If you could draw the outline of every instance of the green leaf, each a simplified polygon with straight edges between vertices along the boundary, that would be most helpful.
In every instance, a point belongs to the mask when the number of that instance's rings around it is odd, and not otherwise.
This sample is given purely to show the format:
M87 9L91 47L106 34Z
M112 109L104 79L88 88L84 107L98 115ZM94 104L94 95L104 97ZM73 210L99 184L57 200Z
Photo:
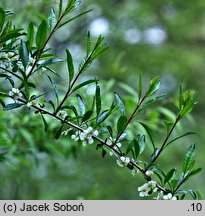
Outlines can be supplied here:
M194 200L197 200L197 194L192 190L188 190L189 194L190 193Z
M177 140L186 136L196 134L196 132L188 132L175 138L169 142L167 143L166 147Z
M156 158L157 156L158 158L159 148L155 148L153 153L151 154L150 161L153 162Z
M161 81L159 77L155 77L157 78L154 78L151 80L148 88L146 94L147 97L151 96L156 93L159 89L161 82Z
M123 115L119 117L117 124L117 130L118 134L119 134L125 130L127 123L127 117Z
M53 8L51 8L50 14L48 18L48 22L49 32L50 32L55 28L57 21L55 12Z
M181 105L179 114L180 118L184 117L185 116L191 112L193 108L196 103L195 98L195 91L191 90L188 90L181 93L180 98L181 96L180 101Z
M85 106L84 102L82 98L79 94L75 95L77 96L78 102L78 106L80 114L83 115L85 114Z
M125 115L125 109L124 104L120 96L115 92L114 95L115 95L116 103L120 111L121 115Z
M111 137L113 137L113 131L110 125L107 124L106 127Z
M72 56L68 49L66 49L67 59L67 64L69 75L69 87L73 79L74 75L74 68Z
M1 8L0 9L0 33L2 29L5 21L5 16L6 18L4 10Z
M37 32L36 38L36 42L37 50L40 51L44 46L47 39L47 24L45 20L43 20L39 26Z
M86 41L86 57L88 57L91 49L91 44L90 31L88 31Z
M63 6L63 0L60 0L59 3L59 8L58 19L60 17L62 12Z
M143 134L142 137L139 133L136 137L137 142L138 141L140 148L140 153L138 154L142 154L143 150L144 152L145 146L145 137Z
M91 116L92 116L93 112L94 111L90 110L86 112L85 113L83 116L82 121L83 122L87 121Z
M33 46L34 38L34 27L33 23L31 23L28 25L27 34L27 40L28 48L31 52Z
M128 145L126 152L126 155L131 151L133 155L133 156L136 160L137 158L140 154L140 147L139 143L137 139L133 139Z
M7 105L2 109L5 111L7 111L15 109L20 107L25 104L13 103L12 103Z
M202 168L196 168L198 169L194 169L189 172L188 177L190 177L196 175L200 172L201 172Z
M138 87L138 97L139 99L137 100L140 100L142 95L142 76L140 72Z
M47 132L48 130L48 125L46 120L42 113L41 114L42 119L44 126L44 131Z
M104 158L106 154L106 150L102 148L102 157Z
M153 141L152 133L150 129L147 125L147 124L144 123L139 121L139 122L143 127L147 133L150 139L151 143L153 147L154 150L155 148L154 139Z
M37 70L41 69L41 68L49 66L49 65L58 63L63 62L63 60L58 58L51 58L49 59L44 61L40 64L38 66Z
M23 30L21 29L12 29L14 30L10 30L10 31L5 33L4 35L0 37L0 43L6 42L7 41L11 39L18 38L20 36L25 35L25 33L23 33L19 32Z
M29 61L29 52L26 42L23 40L21 40L20 55L20 59L21 57L22 63L23 64L25 71L26 69L27 65Z
M95 82L96 84L97 80L95 79L90 79L92 80L88 80L82 83L81 83L78 85L72 90L71 94L74 92L87 85Z
M177 169L175 168L174 168L170 170L165 177L164 181L164 185L165 184L171 180L176 176Z
M58 105L59 103L59 96L57 87L55 82L48 74L47 76L52 86L53 91L54 91L57 103Z
M135 155L135 159L137 159L138 155L139 156L141 148L140 150L140 147L139 142L135 139L133 139L133 143Z
M195 160L195 154L196 150L195 148L195 144L192 144L188 149L187 153L186 153L184 162L183 167L183 173L185 174L190 170L191 170L194 164Z
M64 125L62 124L56 133L55 138L55 139L59 139L62 133L62 130Z
M176 179L172 179L170 183L173 191L174 191L178 184L178 180Z
M97 120L97 124L101 124L109 115L109 110L105 110L98 116Z
M93 10L88 10L86 11L85 11L81 13L80 13L66 21L59 25L58 29L59 29L65 25L69 23L82 16L90 12L91 11Z
M195 192L197 196L197 200L203 200L202 196L199 191L197 191Z
M99 116L101 109L101 100L100 87L98 86L96 86L96 91L95 95L96 101L96 110L97 118Z

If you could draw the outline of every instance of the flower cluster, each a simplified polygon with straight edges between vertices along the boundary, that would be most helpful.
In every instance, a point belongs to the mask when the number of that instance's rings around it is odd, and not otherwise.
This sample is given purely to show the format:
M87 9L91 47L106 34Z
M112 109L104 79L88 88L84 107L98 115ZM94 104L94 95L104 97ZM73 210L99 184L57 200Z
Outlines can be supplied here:
M17 101L17 99L23 96L19 89L15 88L12 88L9 92L9 96L11 96L16 103Z
M157 190L156 185L157 185L156 181L152 181L154 180L150 181L149 182L144 184L140 187L138 187L139 195L139 196L143 197L150 196L150 195L152 192L156 192L156 188Z
M127 166L130 162L130 158L125 156L121 156L117 161L117 164L121 167Z
M75 140L73 141L77 141L79 140L83 141L83 146L86 146L88 144L93 144L94 140L93 139L93 135L96 136L98 136L99 133L98 130L95 130L91 127L86 128L88 129L81 131L83 132L77 131L75 134L71 135L71 139Z
M57 115L61 118L64 119L68 116L66 111L64 110L60 110Z

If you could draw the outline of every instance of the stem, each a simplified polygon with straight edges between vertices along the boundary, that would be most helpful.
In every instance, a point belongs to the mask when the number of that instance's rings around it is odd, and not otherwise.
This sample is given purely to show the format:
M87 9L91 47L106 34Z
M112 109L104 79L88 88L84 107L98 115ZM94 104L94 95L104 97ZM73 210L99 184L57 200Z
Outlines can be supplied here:
M166 144L170 137L173 131L177 124L180 119L180 116L177 116L177 117L169 132L166 136L161 146L157 155L154 159L154 161L153 159L147 167L146 170L148 170L151 165L152 164L157 160L159 156L162 152L166 145Z
M188 178L184 178L180 183L175 189L173 192L173 196L179 188L187 179Z
M57 30L58 26L63 18L65 14L65 11L59 18L56 24L53 29L48 36L45 42L43 47L42 48L39 52L37 56L36 57L34 64L33 64L31 69L27 76L28 79L33 73L33 71L42 54L44 50L52 36L55 32Z
M147 96L145 95L139 102L136 107L135 109L129 118L126 124L124 129L119 133L113 145L115 145L119 139L126 129L134 117L140 107Z
M68 89L65 95L60 103L56 109L54 113L55 114L57 114L60 109L61 108L68 97L74 85L83 71L86 65L88 64L92 57L93 53L95 49L94 48L92 52L86 60L83 66L79 71L75 78L68 88Z

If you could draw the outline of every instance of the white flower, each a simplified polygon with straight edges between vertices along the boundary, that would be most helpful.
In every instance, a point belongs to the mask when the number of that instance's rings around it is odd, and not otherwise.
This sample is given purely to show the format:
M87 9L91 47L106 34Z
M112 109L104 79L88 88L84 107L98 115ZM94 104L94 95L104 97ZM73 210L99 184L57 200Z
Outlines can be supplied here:
M155 189L157 184L157 182L152 180L148 182L147 185L147 186L150 190L150 191Z
M130 162L130 158L128 157L122 156L117 160L117 164L121 167L127 166Z
M149 196L148 192L149 194L149 188L147 183L145 183L145 184L139 187L138 188L139 193L140 191L139 196L142 197Z
M61 118L64 119L67 117L67 112L64 110L60 110L57 115Z
M80 132L78 131L76 131L75 134L71 135L71 139L75 140L73 141L78 141L80 138ZM65 131L64 130L64 135L67 135L68 131L69 130Z
M165 200L177 200L177 198L170 193L168 193L168 194L163 196L162 198Z
M13 97L14 100L17 100L18 98L23 96L19 89L15 88L12 88L9 92L9 96Z
M138 187L138 189L139 193L140 191L139 196L144 197L144 196L148 196L150 195L149 192L151 192L152 194L153 190L155 190L157 183L157 182L152 180L150 181L147 183L146 183L140 187Z
M93 128L89 126L86 130L83 131L83 133L91 136L93 135L98 136L99 134L99 132L98 131L93 129Z
M37 106L39 101L38 99L34 100L33 100L27 103L27 107Z
M83 146L87 146L85 145L90 144L94 143L93 137L91 136L95 135L93 136L98 136L99 132L98 131L93 129L92 127L88 127L86 130L82 130L84 131L80 133L79 136L80 140L83 141Z
M150 170L148 170L144 173L148 176L149 176L153 174L154 172Z

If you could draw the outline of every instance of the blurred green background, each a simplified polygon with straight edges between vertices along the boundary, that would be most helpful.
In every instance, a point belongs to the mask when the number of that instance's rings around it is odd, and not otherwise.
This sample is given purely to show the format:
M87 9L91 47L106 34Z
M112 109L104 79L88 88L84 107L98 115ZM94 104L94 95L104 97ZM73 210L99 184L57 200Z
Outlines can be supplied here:
M192 142L196 141L197 151L197 165L204 168L205 148L204 118L205 114L205 93L204 89L205 75L205 1L201 0L190 1L168 0L145 1L139 0L111 0L107 1L97 0L83 0L79 10L93 9L93 11L59 31L55 35L50 44L59 57L65 57L65 48L68 48L74 56L76 63L82 58L85 47L85 37L89 29L93 38L100 34L104 35L110 48L94 65L90 74L103 80L104 94L104 103L108 104L112 96L110 92L117 90L124 96L128 106L131 99L122 86L122 82L136 89L139 74L142 73L145 87L152 76L160 75L162 79L162 85L161 92L168 92L166 99L160 103L172 110L180 84L188 88L196 90L198 103L195 108L191 117L183 122L178 130L194 130L198 132L197 136L185 139L175 144L164 153L159 161L167 171L174 166L181 168L185 152ZM28 115L28 109L20 112L12 112L6 113L0 110L0 145L10 149L10 155L5 159L1 157L0 170L0 199L138 199L137 187L144 183L143 179L140 175L133 178L129 170L123 169L116 165L115 159L108 156L104 160L96 149L94 145L84 148L66 138L57 141L53 137L52 129L56 129L57 123L50 120L50 132L46 135L43 130L41 119L34 115ZM38 26L42 18L47 18L51 7L57 8L57 1L1 0L0 6L15 12L13 16L15 25L25 27L31 21ZM204 170L185 185L189 189L199 190L204 198L205 192L204 183L205 175ZM156 108L149 111L146 118L157 122L161 117ZM155 138L159 139L161 132L161 127L155 130ZM46 84L42 81L39 85L43 90ZM58 65L58 71L63 70L63 65Z

